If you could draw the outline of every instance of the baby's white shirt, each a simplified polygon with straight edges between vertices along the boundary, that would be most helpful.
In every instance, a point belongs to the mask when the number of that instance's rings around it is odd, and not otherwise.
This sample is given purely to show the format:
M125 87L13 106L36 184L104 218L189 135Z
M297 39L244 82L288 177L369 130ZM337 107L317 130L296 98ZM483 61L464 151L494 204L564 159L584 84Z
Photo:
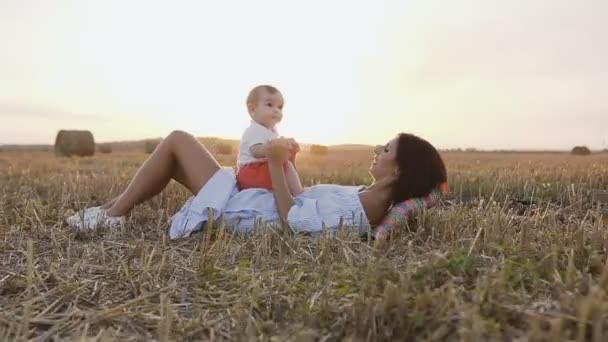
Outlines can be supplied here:
M244 132L241 138L237 160L237 167L253 162L257 162L265 160L256 158L250 153L250 147L257 144L263 144L279 136L278 135L277 131L268 128L252 120L250 125Z

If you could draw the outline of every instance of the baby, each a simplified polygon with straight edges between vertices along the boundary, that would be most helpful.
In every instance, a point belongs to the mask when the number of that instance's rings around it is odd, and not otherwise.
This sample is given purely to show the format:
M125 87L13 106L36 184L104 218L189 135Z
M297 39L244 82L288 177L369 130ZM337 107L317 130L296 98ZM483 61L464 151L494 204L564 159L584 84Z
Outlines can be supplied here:
M279 136L275 126L281 121L284 102L282 95L275 87L268 85L260 85L251 90L246 101L247 108L252 122L242 135L237 162L237 182L240 189L261 188L272 190L272 186L267 158L267 154L269 150L269 141ZM299 146L292 138L292 148L289 159L283 165L283 169L286 176L288 187L293 197L299 195L303 190L299 177L295 168L295 155L299 150Z

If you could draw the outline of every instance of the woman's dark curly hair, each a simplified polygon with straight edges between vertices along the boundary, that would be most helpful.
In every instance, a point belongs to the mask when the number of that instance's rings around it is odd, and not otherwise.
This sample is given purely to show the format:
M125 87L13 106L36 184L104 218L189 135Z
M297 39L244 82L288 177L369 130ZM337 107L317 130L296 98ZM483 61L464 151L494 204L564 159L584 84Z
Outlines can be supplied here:
M426 196L434 189L447 182L447 172L443 161L439 153L430 143L423 139L412 134L402 133L398 135L398 140L395 161L398 168L398 177L394 184L392 200L392 204L398 203L413 198Z

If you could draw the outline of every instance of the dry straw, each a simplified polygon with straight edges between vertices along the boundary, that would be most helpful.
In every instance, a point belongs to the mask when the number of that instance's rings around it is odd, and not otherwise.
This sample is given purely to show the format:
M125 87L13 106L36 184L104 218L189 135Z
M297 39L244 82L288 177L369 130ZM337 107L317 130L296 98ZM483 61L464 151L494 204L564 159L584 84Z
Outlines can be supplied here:
M608 336L608 230L603 193L608 189L608 155L597 153L585 158L574 158L568 154L496 153L444 153L453 191L442 205L424 213L379 246L364 240L344 226L333 235L305 236L259 222L251 235L234 233L223 219L212 220L205 230L186 239L170 242L166 236L167 220L192 194L174 181L154 199L133 209L123 230L108 229L78 234L61 222L65 216L82 207L102 204L126 187L142 161L141 145L133 145L133 153L116 153L105 158L58 159L43 151L20 153L8 151L1 157L8 165L0 170L0 341L506 341L606 341ZM369 184L368 170L372 148L320 157L304 151L297 163L304 184ZM235 162L232 155L223 165Z

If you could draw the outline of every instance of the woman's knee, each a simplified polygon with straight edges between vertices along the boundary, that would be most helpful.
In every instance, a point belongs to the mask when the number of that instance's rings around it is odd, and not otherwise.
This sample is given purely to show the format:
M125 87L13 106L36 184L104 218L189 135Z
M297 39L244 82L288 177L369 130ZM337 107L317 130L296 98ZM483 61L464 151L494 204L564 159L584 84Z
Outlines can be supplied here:
M170 133L169 134L164 140L166 140L168 144L175 146L175 144L182 145L185 143L189 142L193 142L197 141L195 137L189 133L184 131L179 130L175 130Z
M194 136L187 132L179 130L175 130L170 133L166 138L167 142L174 154L183 154L185 153L197 158L201 158L202 156L201 152L203 152L205 157L210 157L208 158L214 159L207 148ZM217 163L215 159L213 163Z
M180 130L173 130L173 131L169 133L167 137L164 139L169 140L180 140L186 138L192 138L192 136L190 133Z

